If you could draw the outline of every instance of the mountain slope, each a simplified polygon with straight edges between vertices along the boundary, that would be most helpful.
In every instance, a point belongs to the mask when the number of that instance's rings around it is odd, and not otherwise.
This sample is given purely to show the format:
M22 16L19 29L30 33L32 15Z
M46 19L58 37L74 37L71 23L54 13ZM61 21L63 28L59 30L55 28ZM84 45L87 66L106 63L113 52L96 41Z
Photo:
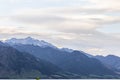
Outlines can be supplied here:
M9 46L6 46L0 45L0 78L35 78L40 76L42 79L42 77L45 78L49 78L49 76L56 74L58 71L59 73L61 69L51 63L44 60L38 59L32 55L24 52L24 53L21 52Z
M18 49L19 51L28 52L42 59L49 61L54 64L60 67L66 71L68 71L76 74L83 75L91 75L89 74L98 75L116 75L115 73L106 67L98 60L94 58L90 58L85 55L84 54L84 53L78 51L74 51L71 53L69 53L65 51L60 51L60 50L49 47L44 48L42 47L31 45L16 44L15 46L14 44L14 48Z
M105 56L95 56L95 58L96 58L106 65L107 66L115 70L120 72L120 57L112 55L108 55L108 56L103 57Z

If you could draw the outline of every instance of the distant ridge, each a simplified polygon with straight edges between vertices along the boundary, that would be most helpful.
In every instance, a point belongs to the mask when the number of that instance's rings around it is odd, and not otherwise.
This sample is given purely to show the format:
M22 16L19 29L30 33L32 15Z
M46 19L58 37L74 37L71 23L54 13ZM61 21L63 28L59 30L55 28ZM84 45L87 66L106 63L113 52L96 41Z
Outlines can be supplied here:
M111 68L116 71L120 72L120 57L113 55L108 55L104 57L105 56L101 56L98 55L94 57L99 60L107 66Z

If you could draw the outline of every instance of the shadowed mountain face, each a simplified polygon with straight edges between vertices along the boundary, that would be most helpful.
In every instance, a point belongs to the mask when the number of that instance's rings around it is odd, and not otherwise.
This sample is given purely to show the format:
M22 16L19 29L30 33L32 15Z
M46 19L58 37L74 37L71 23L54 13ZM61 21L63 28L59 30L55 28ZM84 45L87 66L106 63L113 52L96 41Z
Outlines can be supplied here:
M120 57L112 55L109 55L105 57L103 56L95 56L95 58L96 58L106 65L107 66L114 70L119 71L120 73Z
M57 67L51 63L44 60L39 59L30 54L23 52L25 53L20 52L17 50L9 46L5 46L6 44L3 45L4 44L0 42L2 45L0 45L0 78L35 78L39 76L43 76L44 75L47 79L48 77L49 76L55 74L58 72L60 72L61 69Z
M27 38L23 39L13 39L13 40L11 39L6 41L6 43L11 45L13 47L19 51L23 53L22 54L26 53L30 53L32 55L36 56L36 57L46 61L50 62L55 65L59 67L63 70L65 71L62 74L66 75L66 73L72 74L69 76L67 76L67 78L73 76L75 77L73 78L81 78L81 76L87 76L89 78L90 75L97 75L97 77L102 76L101 78L104 78L105 75L112 75L112 77L118 76L119 75L112 70L107 67L97 59L93 58L94 57L90 55L88 54L83 53L85 52L74 50L64 48L66 49L60 49L56 47L52 47L55 46L51 44L44 41L45 44L42 44L41 41L32 39L33 38ZM52 65L50 64L46 66L44 66L45 70L47 67L48 72L50 70L49 74L53 74L52 71L54 72L58 71L58 68L52 67L54 66L50 67L49 65ZM42 72L47 72L47 71L46 70ZM77 76L77 77L74 76L78 75ZM36 41L35 43L33 42ZM89 55L89 57L87 56ZM43 68L42 70L44 70ZM46 74L48 73L44 73Z
M72 73L83 75L88 75L92 74L97 75L114 75L115 73L106 67L98 60L94 58L90 58L85 55L81 52L77 51L73 51L72 53L61 51L60 50L49 47L44 48L38 47L40 46L29 45L17 44L19 45L14 45L14 48L18 49L18 50L23 52L27 52L33 55L34 55L39 58L49 61L54 64L58 66L63 69L63 70L68 71Z

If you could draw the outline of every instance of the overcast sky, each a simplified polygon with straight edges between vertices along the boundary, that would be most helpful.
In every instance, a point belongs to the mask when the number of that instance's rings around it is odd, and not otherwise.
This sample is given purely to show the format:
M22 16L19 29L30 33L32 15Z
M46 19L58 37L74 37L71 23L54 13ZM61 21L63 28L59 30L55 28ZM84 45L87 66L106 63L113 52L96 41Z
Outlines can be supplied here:
M112 54L120 56L120 0L0 0L0 39L3 40L14 37L20 38L24 38L25 37L30 36L34 38L47 41L59 47L66 47L74 49L82 50L91 54L96 55L105 55Z

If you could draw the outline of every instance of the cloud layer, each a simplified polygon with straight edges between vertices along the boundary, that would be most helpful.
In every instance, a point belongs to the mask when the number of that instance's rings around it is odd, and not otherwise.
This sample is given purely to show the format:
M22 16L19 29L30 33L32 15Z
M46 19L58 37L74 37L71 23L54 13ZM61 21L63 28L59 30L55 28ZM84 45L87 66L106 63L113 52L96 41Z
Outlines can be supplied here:
M42 1L36 0L17 0L11 0L9 4L19 4L15 7L17 8L12 8L12 12L4 15L0 21L1 21L0 25L2 26L6 26L8 27L0 27L0 35L1 39L3 39L13 37L21 37L32 36L39 39L43 39L55 44L56 45L60 47L67 47L82 50L90 53L95 55L99 54L103 55L112 54L119 55L120 57L120 50L118 49L120 46L120 35L119 37L120 32L114 33L107 33L107 31L101 30L107 27L109 31L109 29L111 25L115 24L119 24L117 27L120 25L120 0L70 0L46 0ZM24 5L28 5L29 4L28 8ZM42 3L43 4L45 5L43 7ZM23 6L20 4L24 4ZM6 25L6 21L8 24ZM111 27L115 27L117 26L113 26ZM37 4L40 3L41 5Z

